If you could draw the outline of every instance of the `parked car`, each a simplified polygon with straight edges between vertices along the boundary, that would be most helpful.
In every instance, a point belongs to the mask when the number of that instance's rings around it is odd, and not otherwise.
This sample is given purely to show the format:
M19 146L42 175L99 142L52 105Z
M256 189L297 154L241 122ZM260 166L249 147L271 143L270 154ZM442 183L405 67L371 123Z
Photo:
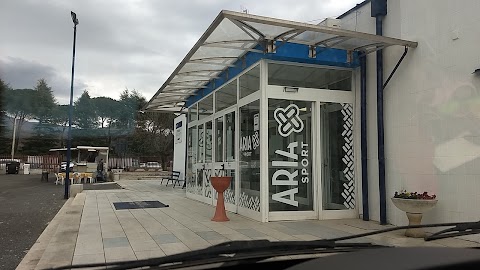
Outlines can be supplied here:
M161 169L161 164L158 162L147 162L146 164L146 168Z

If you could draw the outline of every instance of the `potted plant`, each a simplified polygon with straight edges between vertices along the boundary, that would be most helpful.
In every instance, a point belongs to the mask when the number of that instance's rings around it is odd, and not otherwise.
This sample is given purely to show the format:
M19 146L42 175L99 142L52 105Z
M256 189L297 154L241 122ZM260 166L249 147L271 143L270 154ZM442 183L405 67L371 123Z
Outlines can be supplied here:
M394 205L399 209L405 212L409 221L409 225L420 225L423 214L427 211L432 209L437 203L436 195L430 195L426 192L421 193L413 192L407 192L406 190L401 192L395 192L394 197L391 199ZM425 237L425 233L422 228L417 228L413 229L406 229L405 235L409 237L421 238Z

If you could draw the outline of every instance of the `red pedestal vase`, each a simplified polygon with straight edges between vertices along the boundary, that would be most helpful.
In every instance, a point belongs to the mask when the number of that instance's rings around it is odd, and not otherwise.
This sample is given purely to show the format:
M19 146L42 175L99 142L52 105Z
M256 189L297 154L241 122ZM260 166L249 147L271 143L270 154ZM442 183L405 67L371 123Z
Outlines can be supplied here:
M211 177L211 182L213 187L218 193L217 203L215 212L214 217L210 220L214 221L219 222L229 221L229 219L226 214L225 208L224 197L224 191L229 187L232 177L228 176L218 176L214 177Z

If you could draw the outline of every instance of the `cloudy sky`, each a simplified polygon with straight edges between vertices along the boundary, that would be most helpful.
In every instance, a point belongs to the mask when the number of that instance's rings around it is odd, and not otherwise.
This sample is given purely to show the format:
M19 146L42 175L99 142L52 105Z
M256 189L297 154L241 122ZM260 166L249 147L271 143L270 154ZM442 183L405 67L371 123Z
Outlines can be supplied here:
M80 23L77 27L77 40L75 74L75 97L87 89L91 96L107 96L117 99L124 88L135 89L142 93L147 99L151 98L211 23L221 10L241 11L246 8L250 14L260 15L304 22L317 23L327 17L334 17L348 10L362 0L305 0L301 1L283 0L237 0L175 0L0 0L0 77L14 88L33 88L39 78L45 78L51 86L58 101L62 104L68 103L70 84L73 26L70 16L70 10L76 12Z

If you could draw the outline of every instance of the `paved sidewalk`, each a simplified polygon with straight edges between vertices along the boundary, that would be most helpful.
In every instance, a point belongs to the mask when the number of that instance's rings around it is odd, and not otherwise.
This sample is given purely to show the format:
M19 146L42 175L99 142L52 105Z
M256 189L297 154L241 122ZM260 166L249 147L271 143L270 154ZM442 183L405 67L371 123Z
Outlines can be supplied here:
M366 222L356 219L342 220L280 222L260 223L229 212L230 222L220 223L210 221L214 211L214 207L185 198L185 190L162 186L156 181L149 180L138 181L118 181L124 190L107 190L85 191L77 196L62 212L72 216L63 218L64 222L70 222L66 232L64 226L59 226L53 238L57 243L48 245L37 265L37 269L68 264L98 263L129 260L136 260L168 255L198 249L231 240L268 239L273 241L282 240L310 240L343 236L385 228L373 222ZM478 243L455 239L446 239L433 242L425 242L421 239L406 238L398 231L356 240L399 246L478 246ZM126 202L156 200L171 206L166 208L123 210L114 210L113 202ZM32 269L27 263L23 262L21 269ZM82 206L81 217L76 215ZM56 252L62 256L55 256ZM73 207L71 211L67 207Z

